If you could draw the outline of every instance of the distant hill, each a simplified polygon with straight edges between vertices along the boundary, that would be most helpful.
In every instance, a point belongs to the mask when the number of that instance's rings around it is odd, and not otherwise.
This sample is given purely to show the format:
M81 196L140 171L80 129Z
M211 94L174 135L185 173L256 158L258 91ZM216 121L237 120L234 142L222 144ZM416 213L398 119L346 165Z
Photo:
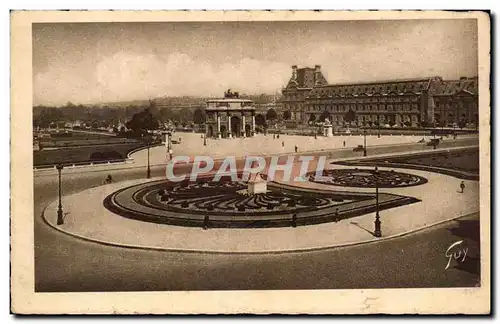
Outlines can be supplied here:
M133 115L147 108L160 120L176 120L182 122L187 122L192 121L194 111L198 108L204 108L208 99L215 99L208 97L181 96L179 97L166 97L156 98L152 100L138 100L82 105L83 104L76 105L69 102L65 105L59 107L37 106L33 107L33 121L35 125L46 126L51 123L56 122L69 122L80 121L91 122L94 124L113 125L130 120ZM241 94L240 98L253 100L256 105L271 103L277 99L275 95L267 94L251 95Z
M88 106L92 106L105 107L105 106L113 108L124 108L128 106L143 106L145 107L149 105L149 100L145 99L147 100L135 100L131 101L111 102L103 103L96 105L86 105Z

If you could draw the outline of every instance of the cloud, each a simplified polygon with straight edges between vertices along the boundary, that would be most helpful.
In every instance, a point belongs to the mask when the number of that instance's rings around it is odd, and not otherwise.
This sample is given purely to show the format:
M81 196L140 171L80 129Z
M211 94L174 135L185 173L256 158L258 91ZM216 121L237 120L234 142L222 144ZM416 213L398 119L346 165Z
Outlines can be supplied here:
M90 80L84 80L77 70L69 70L62 68L52 68L45 72L37 74L34 79L35 101L46 103L59 104L69 101L76 103L83 103L105 101L122 101L167 96L181 96L185 95L200 96L221 96L226 89L230 88L243 93L273 93L279 90L287 81L290 76L290 67L284 63L244 58L234 63L225 63L217 65L205 60L193 58L186 54L179 52L172 53L165 57L153 54L138 54L130 52L120 51L108 56L104 57L95 64L93 73L88 73Z

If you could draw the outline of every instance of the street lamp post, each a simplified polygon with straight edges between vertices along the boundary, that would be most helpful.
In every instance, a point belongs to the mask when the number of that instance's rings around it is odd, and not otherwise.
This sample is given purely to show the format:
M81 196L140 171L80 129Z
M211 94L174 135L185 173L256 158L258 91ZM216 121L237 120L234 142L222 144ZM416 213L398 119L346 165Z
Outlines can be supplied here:
M375 175L376 196L376 207L375 226L374 236L377 237L381 237L381 224L379 212L379 198L378 179L378 167L375 167L374 175Z
M363 156L367 157L365 156L367 156L366 141L366 134L367 136L366 127L364 130L364 141Z
M169 130L167 133L167 150L169 155L169 159L172 160L172 143L171 139L172 135L172 131Z
M436 149L436 134L437 130L436 129L436 125L434 121L433 137L433 149Z
M148 139L147 152L147 178L149 179L151 177L150 160L150 142Z
M380 119L378 114L377 117L377 122L378 134L378 138L380 138Z
M56 168L58 171L59 194L58 199L57 221L57 225L61 225L64 223L62 205L62 198L61 193L62 189L61 182L61 173L63 169L63 165L62 164L58 164L56 167Z
M205 124L205 133L203 137L204 138L204 142L203 145L205 146L207 145L207 141L206 139L208 132L208 126L209 125Z

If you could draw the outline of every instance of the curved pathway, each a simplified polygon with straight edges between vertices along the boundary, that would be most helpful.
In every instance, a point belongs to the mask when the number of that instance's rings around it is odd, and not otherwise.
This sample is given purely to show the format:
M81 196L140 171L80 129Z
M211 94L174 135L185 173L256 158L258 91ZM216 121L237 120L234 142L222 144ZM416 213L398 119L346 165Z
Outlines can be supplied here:
M311 250L369 242L378 240L371 234L373 230L374 212L335 223L301 226L295 228L207 229L150 223L130 219L119 216L106 209L103 204L103 199L117 190L148 181L146 180L134 180L120 183L101 186L64 197L63 202L67 214L63 225L56 225L57 201L52 202L44 212L45 219L53 227L81 238L97 242L122 246L164 250L213 252L224 253L257 253ZM404 234L468 214L479 212L479 185L477 181L466 181L466 190L463 194L458 191L460 181L450 176L411 169L410 173L426 178L428 182L418 186L399 188L384 188L379 191L418 198L421 202L389 209L381 212L383 238ZM349 188L311 182L292 182L281 185L313 189L374 193L374 188ZM393 169L398 172L408 172L408 169ZM353 168L344 166L329 165L336 168Z
M216 290L249 289L261 290L270 289L339 289L362 288L445 287L476 286L479 281L479 243L478 214L445 223L409 235L373 244L301 253L258 255L189 254L108 246L74 238L48 226L40 216L45 206L57 198L57 172L43 171L35 172L34 186L35 270L35 292L102 291ZM144 179L146 172L144 165L108 166L77 169L65 169L63 173L63 194L71 194L92 187L101 185L107 174L112 174L115 181L126 181L132 179ZM444 270L447 263L444 253L450 244L464 239L470 249L470 258L464 263L453 262L448 270ZM412 147L394 146L385 148L385 153L409 151ZM338 158L360 156L347 149L338 151ZM163 176L164 165L152 166L152 176ZM478 145L476 141L449 142L450 146Z

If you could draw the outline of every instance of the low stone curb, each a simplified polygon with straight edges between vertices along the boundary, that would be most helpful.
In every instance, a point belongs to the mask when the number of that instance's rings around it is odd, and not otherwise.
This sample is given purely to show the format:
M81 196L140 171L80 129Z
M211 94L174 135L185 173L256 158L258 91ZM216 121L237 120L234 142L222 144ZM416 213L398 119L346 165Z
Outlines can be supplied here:
M136 245L130 244L123 244L91 238L71 232L58 227L45 218L45 211L50 204L49 202L44 208L41 215L44 222L54 229L70 236L81 239L85 241L111 246L124 248L145 250L184 253L213 254L228 254L251 255L277 254L294 253L311 252L346 247L358 246L358 245L374 243L401 237L448 222L475 214L479 212L472 212L467 214L446 219L430 224L426 225L400 233L395 234L385 237L356 242L352 242L336 244L325 246L306 248L281 250L259 251L228 251L208 250L186 249Z

